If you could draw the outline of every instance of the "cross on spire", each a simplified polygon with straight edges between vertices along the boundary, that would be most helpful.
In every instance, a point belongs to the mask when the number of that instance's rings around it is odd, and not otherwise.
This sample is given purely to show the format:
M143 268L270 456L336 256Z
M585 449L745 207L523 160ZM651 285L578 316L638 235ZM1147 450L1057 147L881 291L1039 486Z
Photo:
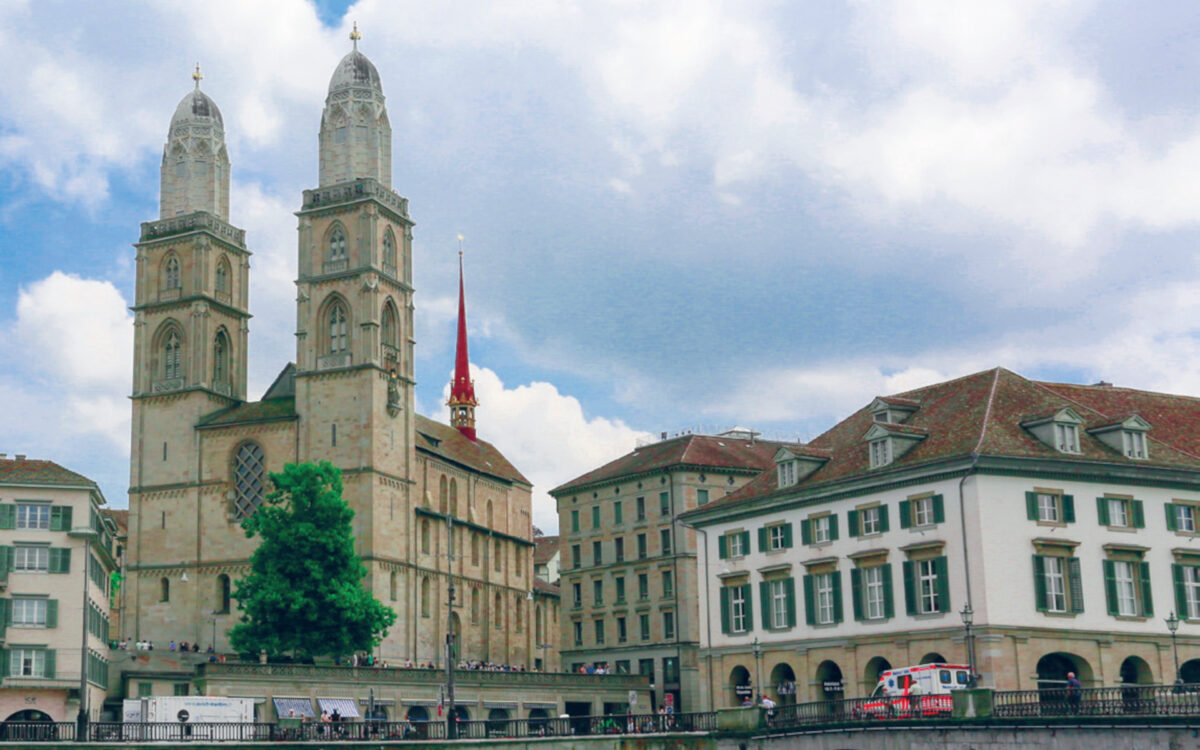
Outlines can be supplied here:
M201 79L204 77L201 71L200 65L197 61L194 71L191 76L195 82L196 89L198 89L200 84Z
M355 21L353 25L353 29L349 37L352 40L353 44L354 51L357 51L357 45L362 36L357 27L357 22Z

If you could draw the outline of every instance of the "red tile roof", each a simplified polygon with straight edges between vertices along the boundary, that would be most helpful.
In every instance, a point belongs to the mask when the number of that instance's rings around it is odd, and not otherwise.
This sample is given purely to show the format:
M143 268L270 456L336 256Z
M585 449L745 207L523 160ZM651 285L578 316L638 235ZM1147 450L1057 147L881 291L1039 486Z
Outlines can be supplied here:
M0 484L56 485L63 486L82 486L96 488L96 483L86 477L47 460L23 459L0 459Z
M483 440L472 441L454 428L418 414L415 417L415 429L417 436L417 449L465 466L479 472L510 481L527 485L531 484L494 446Z
M609 463L569 481L550 491L553 496L597 483L683 465L719 469L744 469L761 470L772 466L775 452L783 445L795 448L800 446L772 441L739 439L722 436L687 435L643 446Z
M103 512L113 520L117 524L119 534L124 535L128 529L128 517L129 513L128 509L105 509Z
M560 587L557 585L548 583L540 579L534 578L534 590L544 594L556 597L560 597Z
M543 536L534 538L535 545L534 558L534 564L543 564L548 562L559 550L559 536Z
M1079 386L1032 381L1003 368L997 368L899 394L903 398L920 404L904 426L926 431L926 438L882 471L910 467L973 454L1030 458L1052 458L1065 461L1122 463L1200 470L1200 399L1107 386ZM808 444L831 451L833 458L796 485L779 491L776 471L765 471L737 491L704 507L708 508L727 506L777 493L784 494L881 471L870 467L867 447L862 438L874 422L865 406ZM1030 414L1049 415L1068 405L1083 419L1079 454L1064 454L1040 441L1020 425ZM1115 416L1137 413L1152 425L1147 435L1150 457L1145 460L1129 459L1086 432L1087 428L1113 423Z

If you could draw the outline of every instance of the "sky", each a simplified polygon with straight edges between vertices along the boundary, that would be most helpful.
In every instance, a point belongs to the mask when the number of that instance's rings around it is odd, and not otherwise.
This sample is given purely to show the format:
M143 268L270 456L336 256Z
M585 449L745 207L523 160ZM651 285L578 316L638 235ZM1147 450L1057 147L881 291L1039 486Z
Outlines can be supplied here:
M349 47L353 21L382 79L393 130L393 183L413 215L418 410L443 420L453 356L458 234L464 235L469 332L480 429L534 484L534 523L552 534L558 523L549 490L663 432L748 425L772 437L807 440L878 396L997 366L1036 378L1200 394L1200 92L1200 6L1192 3L685 0L575 2L212 0L208 2L0 0L0 426L0 451L51 459L98 481L112 506L127 505L134 251L140 222L158 218L159 166L170 117L200 62L204 89L222 109L232 165L231 223L244 228L252 251L250 393L257 399L294 352L296 221L302 190L317 186L317 129L331 73Z

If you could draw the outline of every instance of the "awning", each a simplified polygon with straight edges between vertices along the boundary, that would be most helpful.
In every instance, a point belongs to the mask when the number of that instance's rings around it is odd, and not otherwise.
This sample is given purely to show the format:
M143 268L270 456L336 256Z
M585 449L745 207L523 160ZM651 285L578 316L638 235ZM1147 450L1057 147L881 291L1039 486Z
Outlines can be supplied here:
M273 699L277 717L283 719L283 718L307 716L311 718L316 716L312 706L311 700L307 698L278 698Z
M336 711L342 718L362 718L356 706L353 699L343 698L326 698L318 697L317 700L322 711L327 713L331 716Z

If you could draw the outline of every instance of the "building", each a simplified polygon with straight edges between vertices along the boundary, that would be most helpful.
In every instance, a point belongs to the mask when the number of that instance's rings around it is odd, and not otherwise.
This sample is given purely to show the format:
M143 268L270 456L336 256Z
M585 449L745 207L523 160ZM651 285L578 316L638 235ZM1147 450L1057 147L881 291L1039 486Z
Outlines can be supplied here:
M780 448L774 466L739 491L686 514L683 520L702 534L700 603L705 685L716 708L735 705L741 695L760 689L784 702L867 695L882 669L932 661L973 662L983 684L1005 690L1061 687L1067 671L1075 671L1086 686L1172 682L1176 676L1171 633L1163 619L1179 616L1178 649L1184 680L1200 681L1200 538L1196 534L1200 500L1200 399L1121 388L1036 382L999 368L873 401L806 445Z
M76 721L82 707L91 718L99 717L109 683L108 645L110 609L110 577L116 566L114 547L115 526L104 513L106 501L95 482L50 461L0 455L0 630L3 634L3 648L0 652L0 715L7 721Z
M542 536L535 537L534 572L536 578L547 583L557 585L560 577L560 559L559 536Z
M344 497L353 510L357 550L369 573L364 585L400 615L375 656L384 661L444 664L446 629L454 626L460 658L529 666L545 656L536 647L534 622L541 622L534 586L530 483L493 445L476 437L474 394L467 367L465 304L461 298L451 426L425 418L414 411L412 231L408 202L392 189L391 131L379 72L358 48L357 30L353 47L333 72L319 128L319 178L315 189L305 190L298 213L297 353L260 400L247 395L250 253L244 231L230 223L230 166L220 109L200 87L201 75L173 113L162 159L160 218L142 224L136 255L135 339L128 563L122 636L134 640L195 642L229 651L228 631L239 617L231 583L246 572L256 542L245 537L239 522L258 508L269 490L268 474L291 462L325 459L342 469ZM452 583L457 594L447 607Z
M606 666L617 673L635 673L649 677L654 688L653 705L670 704L678 711L699 711L700 690L697 660L699 636L695 573L696 533L675 523L679 514L725 496L741 487L768 467L781 443L757 440L757 434L741 428L714 436L689 434L646 445L552 490L560 516L561 588L564 599L561 659L573 672L587 665Z

